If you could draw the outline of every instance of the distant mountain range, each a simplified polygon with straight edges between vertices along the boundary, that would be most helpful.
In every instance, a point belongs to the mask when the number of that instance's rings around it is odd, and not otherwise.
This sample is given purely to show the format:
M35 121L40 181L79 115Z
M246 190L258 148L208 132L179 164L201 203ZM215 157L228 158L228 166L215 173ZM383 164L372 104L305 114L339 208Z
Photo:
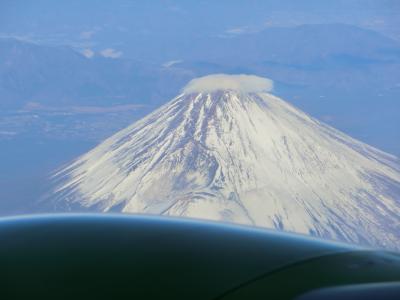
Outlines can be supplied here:
M57 211L87 211L141 213L200 218L247 224L307 234L325 238L400 250L400 162L397 158L356 140L313 118L279 98L271 95L272 81L254 76L221 74L203 77L191 81L178 96L151 114L112 136L59 172L55 178L55 188L44 204Z
M46 46L23 42L13 39L0 39L0 56L2 60L0 68L0 94L3 100L0 105L2 109L21 109L28 103L32 102L48 106L57 107L77 105L83 105L106 106L139 103L153 104L152 99L158 96L159 92L172 81L177 80L175 74L162 74L161 68L131 60L114 59L101 57L90 59L71 48L58 46ZM161 88L152 93L150 87L152 84ZM167 78L169 82L163 83Z
M260 31L243 33L228 33L224 35L203 37L191 43L181 41L177 44L169 43L163 48L161 40L146 41L132 48L127 40L121 45L124 55L119 58L103 57L97 52L90 58L84 56L78 48L37 44L10 38L0 38L0 107L2 111L28 110L33 107L44 107L47 112L52 109L81 106L107 107L125 105L143 105L157 107L178 93L181 86L193 78L213 73L246 73L273 78L276 84L275 93L290 101L306 111L353 135L396 154L400 154L400 147L395 141L400 139L399 132L393 129L400 126L398 116L400 112L397 100L400 96L400 43L373 31L342 24L315 24L287 28L271 27ZM168 54L163 63L150 57L152 50ZM354 111L359 111L357 119L354 118Z

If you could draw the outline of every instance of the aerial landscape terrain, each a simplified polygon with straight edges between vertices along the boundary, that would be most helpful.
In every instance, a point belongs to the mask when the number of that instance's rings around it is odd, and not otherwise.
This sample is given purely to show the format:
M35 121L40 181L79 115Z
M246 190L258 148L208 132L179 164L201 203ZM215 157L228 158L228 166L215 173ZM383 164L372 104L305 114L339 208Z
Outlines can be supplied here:
M238 1L98 1L4 0L0 8L0 216L65 212L139 213L208 219L276 229L347 242L400 250L400 4L395 0L305 1L249 0L245 6Z

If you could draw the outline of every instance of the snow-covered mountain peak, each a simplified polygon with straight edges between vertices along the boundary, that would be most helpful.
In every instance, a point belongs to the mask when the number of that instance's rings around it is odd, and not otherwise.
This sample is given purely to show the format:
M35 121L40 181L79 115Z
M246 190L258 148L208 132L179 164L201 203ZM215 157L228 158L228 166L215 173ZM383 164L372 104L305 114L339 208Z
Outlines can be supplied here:
M266 92L268 79L257 78L256 85L252 77L215 75L194 80L184 88L183 93L146 117L114 135L61 171L56 176L58 183L53 196L53 204L57 210L86 209L105 212L114 211L130 213L146 213L201 218L248 224L314 235L334 239L400 249L400 171L398 159L352 138L314 119L283 100ZM216 78L228 79L220 86Z

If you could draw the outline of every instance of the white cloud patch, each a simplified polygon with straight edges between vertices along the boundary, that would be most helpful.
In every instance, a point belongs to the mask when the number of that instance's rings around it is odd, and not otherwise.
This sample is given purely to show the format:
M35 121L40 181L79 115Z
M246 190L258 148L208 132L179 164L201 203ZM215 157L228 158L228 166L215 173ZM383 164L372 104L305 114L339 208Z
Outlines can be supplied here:
M86 48L88 49L83 49L81 52L84 56L88 58L92 58L94 55L94 51L91 51L93 50Z
M272 91L273 87L273 81L267 78L260 77L252 75L247 75L241 74L237 75L219 74L214 74L206 76L197 78L192 80L184 87L183 92L186 93L207 92L211 92L219 90L234 90L247 93L252 92L268 92Z
M104 57L109 58L117 58L121 57L123 53L112 48L108 48L101 51L100 50L100 54Z
M84 31L80 33L80 38L83 39L91 39L92 37L96 32L97 31L93 30L91 31Z
M168 61L163 64L162 63L162 67L168 68L173 66L174 65L184 62L181 60L170 60L172 61Z
M225 31L226 34L230 34L235 35L244 34L249 32L249 28L246 26L242 27L232 28Z

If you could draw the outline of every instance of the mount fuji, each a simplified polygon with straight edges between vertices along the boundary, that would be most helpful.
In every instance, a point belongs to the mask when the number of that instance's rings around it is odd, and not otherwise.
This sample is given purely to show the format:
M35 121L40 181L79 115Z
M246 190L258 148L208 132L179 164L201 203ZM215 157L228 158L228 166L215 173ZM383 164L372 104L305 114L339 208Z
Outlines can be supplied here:
M273 83L269 79L247 75L231 75L217 74L194 79L182 90L181 94L149 115L117 133L55 174L51 205L58 211L87 211L140 213L190 217L240 223L306 234L330 239L400 250L400 164L397 158L356 140L313 118L279 98L271 94Z

